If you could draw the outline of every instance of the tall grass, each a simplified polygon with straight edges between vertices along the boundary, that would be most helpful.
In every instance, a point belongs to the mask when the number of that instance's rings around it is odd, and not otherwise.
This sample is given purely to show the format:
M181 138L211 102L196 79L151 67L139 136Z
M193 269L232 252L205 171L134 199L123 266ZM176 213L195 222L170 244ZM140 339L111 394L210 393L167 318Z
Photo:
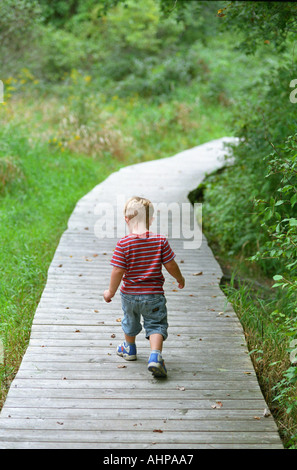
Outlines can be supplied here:
M1 397L3 399L24 353L29 338L32 319L45 283L47 270L60 237L66 228L68 219L78 199L109 174L111 170L119 166L118 162L105 158L96 162L83 155L78 157L68 152L54 152L43 142L30 143L30 128L23 129L8 122L0 137L5 146L9 147L18 160L17 171L13 168L1 192L0 201L0 239L2 249L0 253L0 337L5 349L4 363L0 368Z
M286 447L296 448L297 422L296 389L296 367L290 364L290 325L284 326L283 320L278 313L284 306L284 300L281 295L276 293L265 286L262 278L263 286L256 286L253 281L246 281L236 278L243 275L244 267L237 264L233 271L230 282L222 285L222 289L233 306L243 327L250 355L265 399L276 420L280 433ZM234 259L229 259L230 264L234 264Z

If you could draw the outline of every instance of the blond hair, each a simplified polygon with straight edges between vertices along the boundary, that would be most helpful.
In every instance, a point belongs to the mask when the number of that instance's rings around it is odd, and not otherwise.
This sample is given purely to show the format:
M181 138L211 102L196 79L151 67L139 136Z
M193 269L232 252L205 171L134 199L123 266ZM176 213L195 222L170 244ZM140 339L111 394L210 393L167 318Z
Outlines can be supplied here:
M124 216L128 218L130 222L134 218L133 223L140 222L145 223L146 228L149 229L150 221L153 216L154 212L154 208L151 201L143 197L133 196L127 200L124 209Z

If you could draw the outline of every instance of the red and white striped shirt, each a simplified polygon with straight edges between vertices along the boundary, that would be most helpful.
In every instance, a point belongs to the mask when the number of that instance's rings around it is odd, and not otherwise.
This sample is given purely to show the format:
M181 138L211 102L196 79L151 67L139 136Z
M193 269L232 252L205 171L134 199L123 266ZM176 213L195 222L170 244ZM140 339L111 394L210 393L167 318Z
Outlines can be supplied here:
M128 235L119 240L116 246L111 262L112 265L126 270L123 277L123 281L120 291L125 294L132 294L136 295L143 294L164 294L163 285L165 280L162 271L162 265L172 260L175 256L165 236L152 233L148 231L141 235L133 234Z

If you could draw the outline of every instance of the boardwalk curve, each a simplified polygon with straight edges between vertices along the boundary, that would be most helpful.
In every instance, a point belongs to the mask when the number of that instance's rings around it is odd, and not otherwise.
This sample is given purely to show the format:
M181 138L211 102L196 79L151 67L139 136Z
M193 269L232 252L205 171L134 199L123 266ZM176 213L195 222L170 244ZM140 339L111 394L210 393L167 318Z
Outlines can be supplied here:
M62 448L125 449L266 448L283 448L273 417L263 418L263 411L267 406L260 390L247 348L242 328L231 306L219 287L222 272L210 249L204 236L201 247L185 249L186 231L181 230L180 236L168 237L187 282L184 291L178 291L175 281L165 273L165 287L169 317L169 336L164 345L164 357L168 370L168 379L162 380L153 378L147 370L149 347L142 332L137 339L138 360L130 364L115 355L116 344L122 340L120 297L118 292L111 304L105 304L101 293L107 287L111 268L109 263L117 238L123 236L117 204L132 195L143 195L155 202L187 204L187 193L199 184L206 172L219 168L224 162L224 143L235 139L224 137L204 144L169 158L132 165L112 174L78 202L59 244L49 269L47 283L34 317L30 342L17 375L12 384L0 416L0 448ZM97 238L104 207L108 216L108 228L116 234L111 238ZM172 211L173 224L179 223L178 214Z

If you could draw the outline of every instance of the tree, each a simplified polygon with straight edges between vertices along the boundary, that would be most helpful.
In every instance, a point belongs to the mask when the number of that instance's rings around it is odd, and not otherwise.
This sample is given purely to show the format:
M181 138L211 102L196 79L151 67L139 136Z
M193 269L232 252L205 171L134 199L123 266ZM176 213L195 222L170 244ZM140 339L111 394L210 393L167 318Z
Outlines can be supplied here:
M249 54L253 54L259 45L272 43L276 48L276 52L282 52L285 48L285 42L287 37L290 32L297 34L297 4L293 2L248 1L234 1L228 2L224 1L225 6L218 11L218 16L221 20L224 27L231 30L240 33L243 37L243 41L237 46L243 49Z

